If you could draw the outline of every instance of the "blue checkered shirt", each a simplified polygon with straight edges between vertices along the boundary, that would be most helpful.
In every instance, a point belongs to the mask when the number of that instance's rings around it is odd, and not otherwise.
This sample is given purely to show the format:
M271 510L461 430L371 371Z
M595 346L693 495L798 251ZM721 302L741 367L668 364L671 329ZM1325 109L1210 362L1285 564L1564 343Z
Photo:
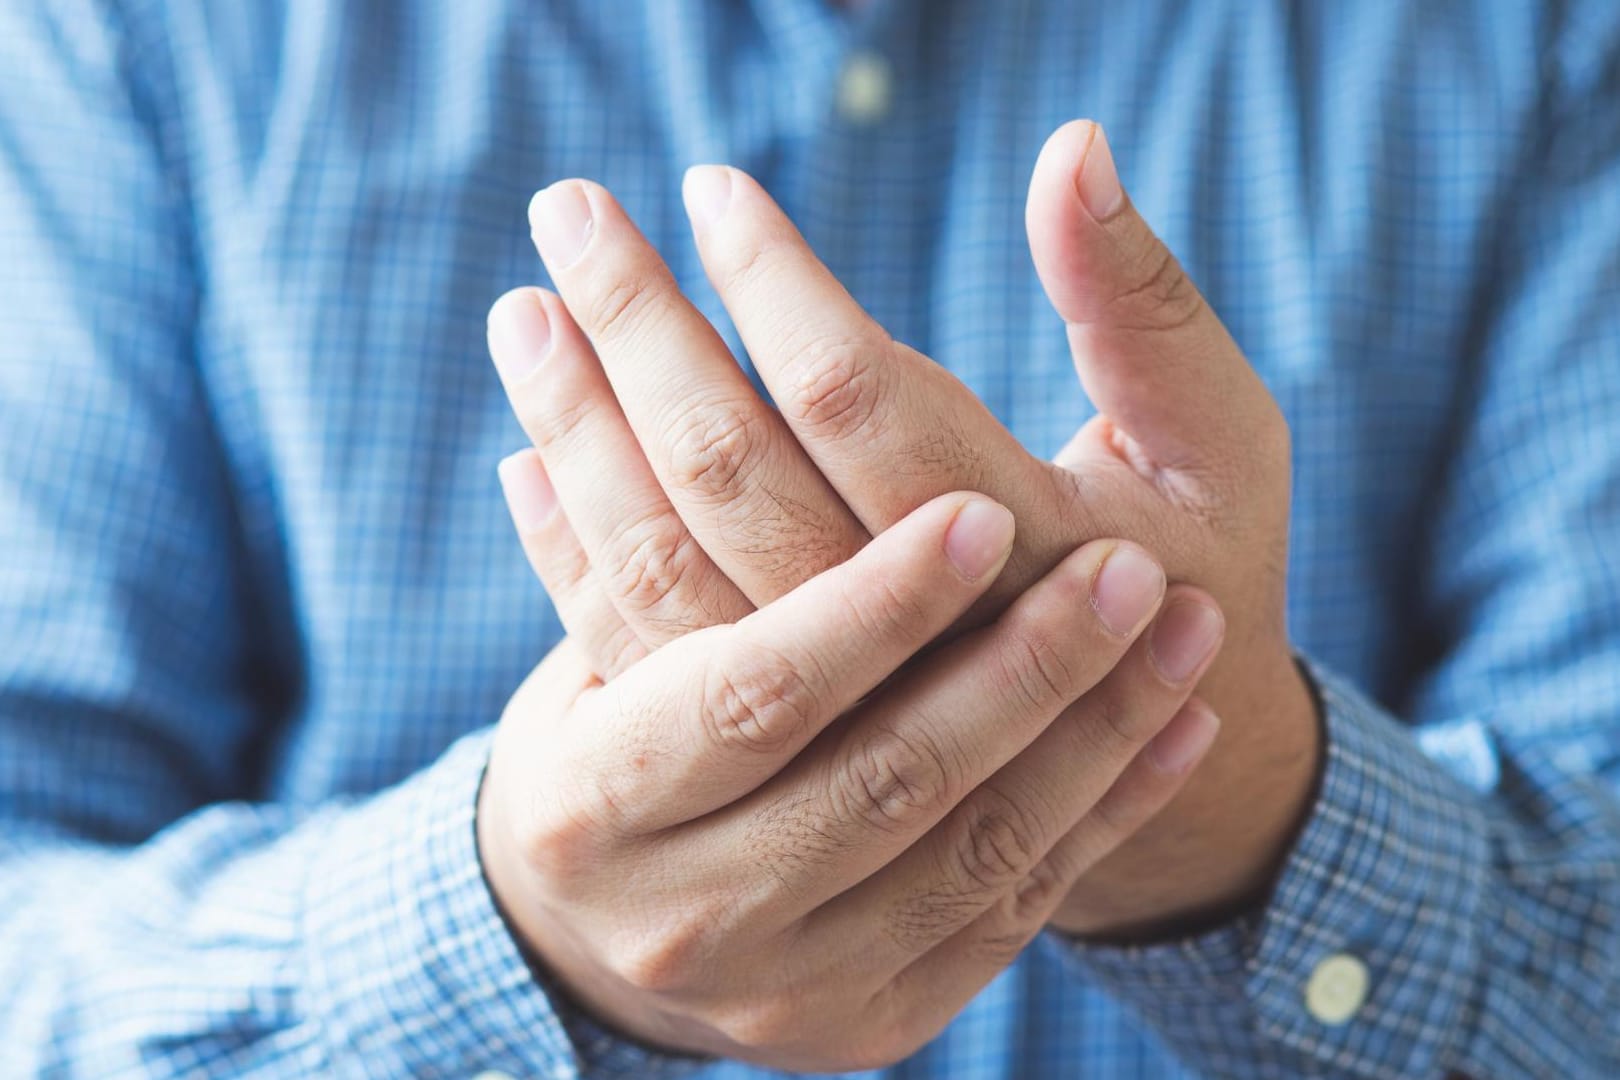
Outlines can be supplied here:
M508 526L493 465L521 443L482 344L486 307L507 286L544 279L524 227L528 194L560 176L589 175L615 190L735 348L735 336L697 264L676 194L686 164L731 161L763 179L848 287L890 330L954 370L1036 454L1051 455L1090 413L1026 251L1021 207L1036 151L1051 129L1080 114L1105 122L1127 185L1263 374L1292 423L1297 458L1290 603L1293 639L1323 690L1328 746L1320 792L1268 907L1189 941L1114 950L1043 936L936 1039L882 1077L1584 1077L1620 1072L1620 21L1613 1L877 0L852 17L819 0L4 0L0 19L0 1076L648 1076L761 1077L752 1067L669 1059L622 1042L546 992L511 941L481 877L471 823L491 722L561 629ZM1365 1001L1346 1020L1310 1007L1311 975L1340 955L1369 973Z

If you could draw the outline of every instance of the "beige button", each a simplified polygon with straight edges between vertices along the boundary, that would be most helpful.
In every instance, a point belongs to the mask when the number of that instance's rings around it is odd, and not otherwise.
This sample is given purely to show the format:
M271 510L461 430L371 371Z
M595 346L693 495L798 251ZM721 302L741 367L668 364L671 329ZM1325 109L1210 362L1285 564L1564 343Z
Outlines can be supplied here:
M1366 965L1357 957L1344 953L1329 955L1317 965L1306 986L1305 1001L1308 1010L1313 1017L1324 1024L1341 1025L1350 1020L1364 1004L1371 980Z
M882 56L869 52L858 52L849 57L840 76L837 95L837 107L841 115L851 123L870 125L882 120L891 109L893 93L893 73L889 62Z

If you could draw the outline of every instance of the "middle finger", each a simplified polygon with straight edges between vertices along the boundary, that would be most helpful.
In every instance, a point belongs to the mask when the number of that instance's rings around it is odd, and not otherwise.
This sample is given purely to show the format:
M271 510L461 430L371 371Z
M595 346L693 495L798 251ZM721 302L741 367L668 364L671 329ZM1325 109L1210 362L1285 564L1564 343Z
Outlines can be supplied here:
M490 349L517 416L542 458L563 512L612 604L649 651L698 628L742 618L752 606L697 545L651 473L584 338L559 299L539 289L517 289L501 297L489 312ZM609 656L592 655L599 667L609 662Z
M681 293L667 266L609 193L598 185L567 179L537 194L530 208L536 246L568 308L591 341L626 418L657 477L699 544L755 605L764 605L815 574L845 561L871 537L795 441L778 415L761 401L711 324Z

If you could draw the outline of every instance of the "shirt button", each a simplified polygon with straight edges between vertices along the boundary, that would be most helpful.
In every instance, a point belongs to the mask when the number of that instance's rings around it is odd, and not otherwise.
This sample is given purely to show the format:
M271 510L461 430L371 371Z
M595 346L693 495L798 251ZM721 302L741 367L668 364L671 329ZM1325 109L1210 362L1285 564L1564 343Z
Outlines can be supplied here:
M496 1070L487 1070L476 1075L472 1080L515 1080L510 1075L504 1072Z
M1306 986L1305 997L1307 1009L1316 1020L1329 1025L1342 1025L1351 1019L1365 1002L1370 982L1367 966L1357 957L1344 953L1337 953L1327 957L1317 965Z
M841 115L851 123L863 125L873 124L883 119L891 109L893 93L893 76L891 66L883 56L869 52L858 52L848 58L840 76L837 94L837 107Z

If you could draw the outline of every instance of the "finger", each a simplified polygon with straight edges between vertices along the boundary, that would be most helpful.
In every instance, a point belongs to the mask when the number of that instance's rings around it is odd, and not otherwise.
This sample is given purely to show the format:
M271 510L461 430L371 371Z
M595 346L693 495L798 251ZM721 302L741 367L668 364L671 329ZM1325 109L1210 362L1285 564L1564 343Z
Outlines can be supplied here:
M811 953L841 963L897 973L994 909L1010 906L1011 915L1036 909L1043 900L1037 869L1064 835L1077 831L1090 839L1085 850L1097 860L1147 818L1129 811L1155 809L1180 788L1188 763L1184 738L1171 724L1219 647L1224 624L1214 603L1200 590L1179 586L1169 591L1152 627L1091 692L1072 704L1020 754L963 800L940 824L896 860L810 917L804 934Z
M740 799L794 759L808 743L958 617L1000 571L1012 543L1013 519L1003 507L972 493L956 493L932 501L876 539L844 565L825 572L734 625L694 634L650 656L611 684L601 715L587 716L572 731L571 772L591 778L599 809L620 833L637 834L691 820ZM629 766L604 772L603 761L625 761Z
M1272 434L1287 435L1270 395L1220 321L1168 249L1144 221L1121 187L1112 153L1099 125L1077 120L1054 132L1041 152L1030 187L1025 218L1033 257L1047 295L1066 324L1076 367L1087 395L1155 466L1203 471L1220 462L1260 457L1273 449L1254 445Z
M700 256L755 365L795 436L868 530L878 532L925 499L956 488L984 490L1008 506L1021 521L1051 504L1051 469L1028 454L967 387L933 361L894 341L858 304L813 253L795 227L757 183L741 171L721 166L700 166L689 172L685 190ZM1016 560L1012 569L1024 584L1068 553L1046 552L1039 568L1023 576Z
M490 348L518 418L542 458L563 511L615 609L649 650L695 630L742 617L753 607L698 546L650 470L585 337L558 298L540 289L526 288L506 293L490 312Z
M1142 549L1114 541L1098 541L1081 548L1023 595L995 623L940 650L849 717L838 738L822 744L754 796L723 814L716 825L772 875L756 902L799 916L886 866L947 815L970 792L1036 740L1052 721L1109 674L1158 606L1165 588L1162 570ZM776 829L760 829L760 821L774 822Z
M567 519L558 509L556 495L537 451L526 448L503 459L497 469L508 507L527 559L549 594L566 631L581 645L597 676L606 681L648 652L608 599Z
M820 571L845 562L870 536L797 444L778 415L761 400L708 320L685 299L662 259L605 189L583 181L563 181L538 194L530 207L535 239L559 292L593 344L607 378L655 474L698 543L755 605L767 603Z
M1220 722L1207 706L1195 700L1186 703L1146 748L1140 752L1101 800L1001 901L890 980L867 1012L898 1038L920 1045L966 1006L984 985L1005 969L1042 930L1085 871L1147 824L1175 798L1216 737Z

